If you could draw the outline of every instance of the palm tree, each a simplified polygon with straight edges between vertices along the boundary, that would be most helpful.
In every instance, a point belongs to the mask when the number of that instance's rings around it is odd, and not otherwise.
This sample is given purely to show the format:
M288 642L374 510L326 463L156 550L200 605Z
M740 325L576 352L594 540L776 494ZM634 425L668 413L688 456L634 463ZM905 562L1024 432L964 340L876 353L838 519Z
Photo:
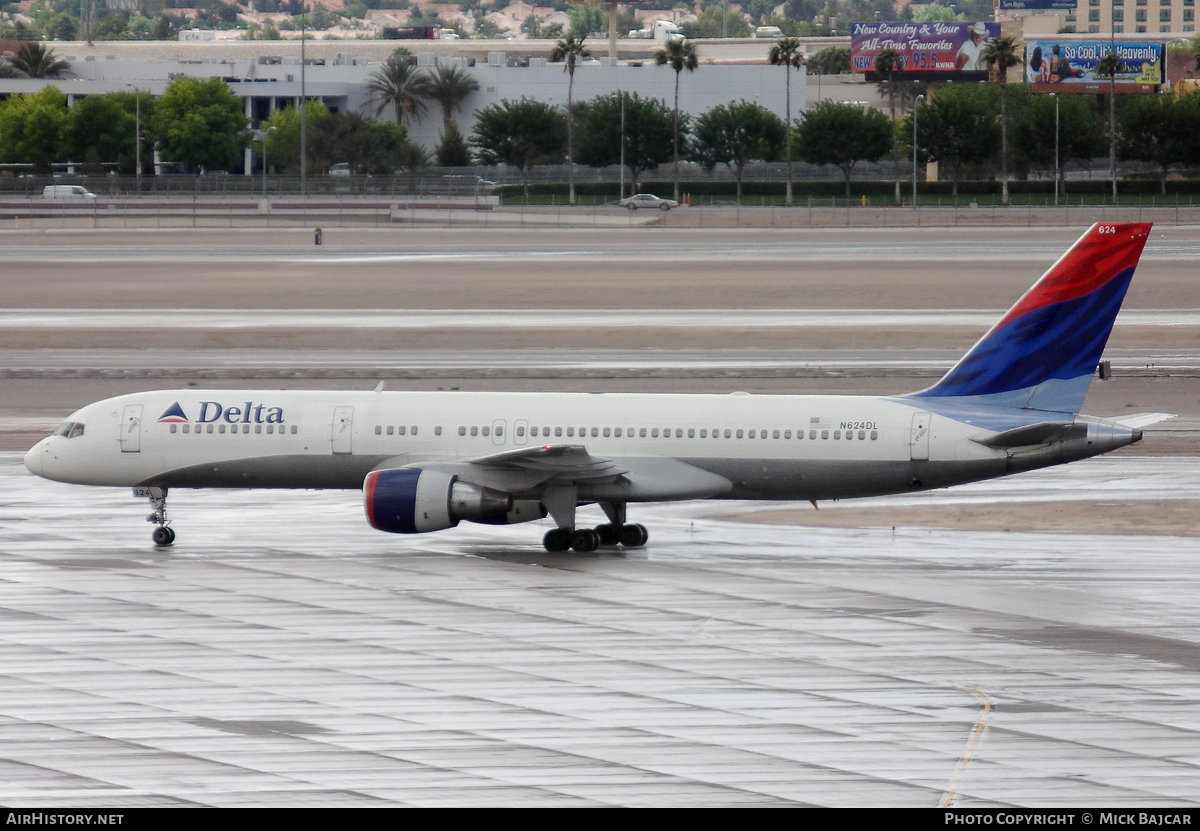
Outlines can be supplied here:
M676 74L673 124L674 146L673 174L674 180L674 200L678 202L680 198L680 192L678 168L679 154L679 90L680 74L685 68L690 72L697 68L698 61L694 42L676 39L666 41L664 48L655 54L655 63L660 66L669 65Z
M787 128L786 149L787 179L785 204L791 207L793 203L792 180L792 137L793 127L790 115L790 73L792 68L798 69L805 63L799 40L795 38L783 38L775 43L771 48L768 56L770 65L783 65L787 74L786 89L786 124Z
M1095 73L1095 77L1107 77L1110 81L1109 110L1110 158L1110 175L1113 200L1115 204L1117 197L1117 186L1115 166L1115 150L1116 142L1115 119L1115 77L1124 67L1119 57L1115 51L1111 51L1098 61Z
M480 89L479 83L469 74L460 68L451 66L439 66L433 74L428 78L426 96L430 100L435 102L441 106L444 126L448 128L453 118L455 110L472 94Z
M991 69L998 72L1001 92L1002 176L1002 204L1009 204L1007 156L1007 122L1006 105L1008 68L1022 64L1022 58L1017 52L1014 36L999 37L988 43L982 54L982 58Z
M904 70L904 61L894 49L888 48L883 50L877 55L874 68L877 73L887 76L887 83L892 126L894 185L895 190L894 197L896 203L900 205L901 197L900 192L898 135L896 117L894 78L895 72Z
M20 45L13 56L8 59L12 66L22 75L29 78L53 78L62 76L70 73L70 63L66 60L55 57L53 50L49 50L39 42L26 41Z
M403 57L392 55L384 65L369 76L367 84L371 101L378 103L375 115L379 115L390 105L395 107L397 123L403 125L406 119L418 121L424 117L427 109L425 101L428 85L427 77Z
M584 45L586 35L578 37L571 33L558 40L549 57L550 62L556 63L562 61L566 63L564 69L569 75L567 115L569 182L569 202L574 205L576 200L574 176L573 135L574 114L573 107L573 78L578 60L590 56Z

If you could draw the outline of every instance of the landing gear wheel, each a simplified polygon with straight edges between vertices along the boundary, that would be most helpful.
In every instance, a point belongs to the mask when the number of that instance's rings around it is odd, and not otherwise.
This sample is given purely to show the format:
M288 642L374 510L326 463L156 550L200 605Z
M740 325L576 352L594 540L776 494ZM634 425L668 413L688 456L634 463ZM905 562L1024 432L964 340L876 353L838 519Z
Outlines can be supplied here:
M159 546L167 546L173 544L175 537L175 533L169 528L164 526L160 526L153 531L152 538L155 544Z
M617 545L620 541L618 528L611 524L603 524L597 526L594 530L598 536L600 545L605 546L612 546Z
M637 548L643 546L648 540L648 533L645 527L640 524L626 524L620 530L620 541L621 545L627 548Z
M571 536L571 548L578 553L589 553L597 550L600 544L600 538L596 531L589 529L577 529Z
M555 554L570 549L571 539L571 534L567 529L561 528L556 528L546 533L543 540L544 549Z

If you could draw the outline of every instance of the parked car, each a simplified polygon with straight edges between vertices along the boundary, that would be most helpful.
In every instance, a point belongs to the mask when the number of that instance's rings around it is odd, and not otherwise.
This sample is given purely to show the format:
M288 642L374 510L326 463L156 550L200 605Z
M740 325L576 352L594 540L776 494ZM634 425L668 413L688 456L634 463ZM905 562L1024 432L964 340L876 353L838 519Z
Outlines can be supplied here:
M658 209L665 211L679 207L679 203L673 200L665 199L649 193L639 193L619 201L620 206L625 207L631 211L641 208Z
M54 200L93 200L97 199L96 195L92 193L82 186L76 185L52 185L44 187L43 194L43 198Z
M343 163L335 163L328 171L328 176L350 176L351 172L349 163Z

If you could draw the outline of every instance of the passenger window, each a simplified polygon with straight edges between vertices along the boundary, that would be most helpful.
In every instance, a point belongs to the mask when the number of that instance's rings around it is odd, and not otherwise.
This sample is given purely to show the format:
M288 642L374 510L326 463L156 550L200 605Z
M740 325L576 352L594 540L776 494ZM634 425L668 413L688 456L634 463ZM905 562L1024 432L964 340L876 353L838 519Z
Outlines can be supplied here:
M173 434L177 432L177 425L172 423L169 427L169 432Z
M490 426L483 426L481 430L483 436L490 436Z
M256 424L254 430L255 434L261 434L262 432L262 425Z
M466 434L466 428L465 426L461 426L458 428L458 432L459 436L465 436Z
M774 430L772 434L772 438L777 439L781 438L780 437L780 431L776 429L777 430ZM764 430L764 434L765 436L765 432Z
M695 436L695 429L693 428L689 428L687 434L689 438L694 438Z
M829 436L829 432L828 430L825 430L821 431L821 436L822 440L828 440Z
M873 440L877 440L878 435L878 431L872 430L870 434L870 439Z
M183 427L183 433L186 433L185 434L190 432L190 425L188 424L184 424Z
M415 436L418 434L418 427L414 425L414 426L411 427L410 431L410 435Z
M209 424L208 426L207 424L206 432L210 434L213 433L213 425ZM270 431L270 427L268 427L268 431Z
M699 430L699 434L700 438L707 438L707 428L703 428Z
M603 430L602 434L605 438L610 436L610 428L606 426Z
M394 434L394 432L395 428L393 426L389 425L386 430L386 434L390 436Z
M790 429L784 431L784 438L790 440L792 436L791 431ZM799 434L798 437L802 437L802 434Z
M566 428L566 433L568 437L573 437L574 435L574 429L573 427L570 427Z
M615 428L614 433L615 437L622 437L622 428Z
M406 428L403 426L397 426L397 433L400 437L406 435Z
M294 435L297 434L297 427L296 425L292 425L290 429L290 433ZM247 432L247 428L245 426L243 429L243 433Z
M442 433L442 427L440 426L435 426L434 429L434 435L439 437Z
M731 437L731 431L728 427L724 431L724 437L727 438L727 439ZM739 432L739 437L740 435L740 430Z
M525 434L525 428L522 426L518 426L516 429L516 433L518 437L523 437Z
M498 437L503 436L503 430L504 430L503 426L497 426L495 430L495 435Z
M743 438L743 430L739 428L736 432L736 438L740 439Z
M860 430L858 434L858 438L861 442L861 440L865 440L865 431Z
M651 431L651 437L653 437L657 438L659 434L659 429L654 427Z
M382 427L379 425L375 425L374 431L376 435L382 435ZM389 436L391 433L391 429L389 426L388 432Z
M682 438L683 436L683 429L681 428L676 428L675 431L675 437L678 438Z
M809 439L814 441L817 437L817 431L813 430L810 430L809 435Z
M591 437L597 437L598 435L598 428L592 426L591 431Z
M644 428L640 428L639 432L639 436L642 437L646 437L647 433L647 428L642 427Z
M470 429L470 435L474 437L478 435L478 427L473 425Z
M748 438L752 439L756 437L756 432L753 428L748 431ZM739 436L740 438L740 433Z
M559 427L556 427L554 433L556 437L561 437L563 433L563 428ZM548 435L548 431L547 433L546 435Z
M268 424L267 427L267 433L270 434L274 433L274 425L272 424ZM210 428L210 432L211 430L211 426Z

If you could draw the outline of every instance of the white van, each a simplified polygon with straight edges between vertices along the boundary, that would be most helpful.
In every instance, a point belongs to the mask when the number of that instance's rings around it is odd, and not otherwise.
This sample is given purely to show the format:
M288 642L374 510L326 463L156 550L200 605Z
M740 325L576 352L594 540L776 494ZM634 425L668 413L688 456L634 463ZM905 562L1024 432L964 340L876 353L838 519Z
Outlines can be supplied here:
M59 200L94 200L97 198L95 194L88 191L83 186L75 185L51 185L45 187L43 191L43 197L46 199Z

